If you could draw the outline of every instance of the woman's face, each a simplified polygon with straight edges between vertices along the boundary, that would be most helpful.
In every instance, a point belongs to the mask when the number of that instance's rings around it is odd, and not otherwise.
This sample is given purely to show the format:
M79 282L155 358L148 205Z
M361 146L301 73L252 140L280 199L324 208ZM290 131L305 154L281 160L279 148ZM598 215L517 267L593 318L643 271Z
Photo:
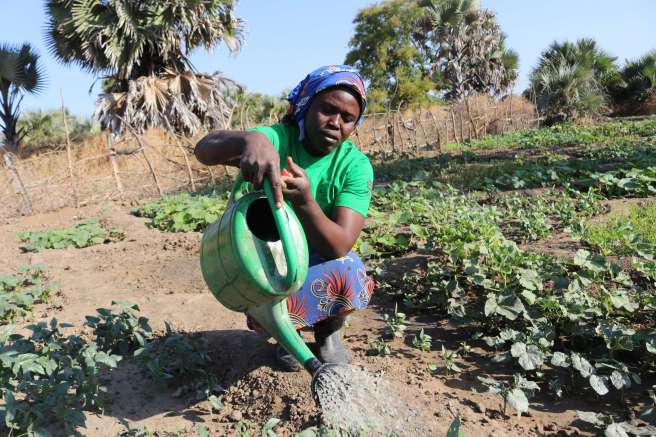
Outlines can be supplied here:
M304 143L306 150L313 156L325 155L333 151L347 139L355 129L355 124L360 114L360 106L355 96L344 89L334 88L320 93L313 100L305 117L305 134L306 139Z

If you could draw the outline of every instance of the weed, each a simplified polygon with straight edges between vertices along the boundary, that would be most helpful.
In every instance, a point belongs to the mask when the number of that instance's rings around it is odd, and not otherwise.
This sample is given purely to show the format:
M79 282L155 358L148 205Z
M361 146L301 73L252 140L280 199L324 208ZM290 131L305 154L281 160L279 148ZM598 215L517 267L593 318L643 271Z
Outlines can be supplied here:
M627 213L617 213L612 215L605 221L588 225L581 227L578 236L589 244L596 248L604 255L634 255L649 258L656 252L656 202L644 207L632 206Z

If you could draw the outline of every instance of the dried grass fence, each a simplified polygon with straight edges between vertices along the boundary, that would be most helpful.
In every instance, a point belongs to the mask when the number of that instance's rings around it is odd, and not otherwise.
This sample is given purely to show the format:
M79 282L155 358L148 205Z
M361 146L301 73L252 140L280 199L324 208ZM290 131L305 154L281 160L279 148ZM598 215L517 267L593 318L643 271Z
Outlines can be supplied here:
M150 131L142 135L129 130L122 136L114 140L104 133L78 143L67 140L64 148L44 153L21 160L8 153L4 154L0 178L0 218L44 212L66 207L82 207L86 205L115 200L132 201L183 191L196 191L202 186L224 182L232 179L237 171L224 166L208 167L197 162L193 157L193 146L198 138L188 138L161 131ZM499 101L483 96L476 96L452 106L441 106L404 112L370 113L356 132L354 140L364 152L408 153L417 154L429 150L440 152L445 145L509 131L534 127L539 123L535 107L523 98L514 96Z

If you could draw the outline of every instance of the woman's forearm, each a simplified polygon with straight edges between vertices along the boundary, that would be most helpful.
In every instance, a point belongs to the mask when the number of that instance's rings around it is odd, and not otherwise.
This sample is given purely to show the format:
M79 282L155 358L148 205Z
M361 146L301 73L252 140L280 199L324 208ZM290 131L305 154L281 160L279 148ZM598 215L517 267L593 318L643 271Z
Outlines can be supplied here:
M319 206L313 199L312 201L295 207L294 209L304 229L309 244L311 248L319 253L322 257L330 259L339 258L346 255L351 248L354 242L346 230L341 226L327 217Z
M217 165L221 164L232 165L238 165L246 144L253 133L249 132L229 131L216 131L208 134L199 141L194 149L194 153L197 159L204 164L209 165Z

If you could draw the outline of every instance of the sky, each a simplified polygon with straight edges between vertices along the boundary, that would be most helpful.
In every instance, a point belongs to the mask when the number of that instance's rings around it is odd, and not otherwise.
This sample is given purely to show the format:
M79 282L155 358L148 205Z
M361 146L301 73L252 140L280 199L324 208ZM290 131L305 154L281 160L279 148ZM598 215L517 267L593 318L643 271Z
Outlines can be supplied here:
M219 71L243 84L248 91L279 95L284 89L290 89L310 71L321 65L343 63L354 28L353 22L358 10L376 2L371 0L341 0L319 1L297 0L241 0L236 6L236 14L247 22L246 44L237 56L231 56L225 46L220 45L210 54L202 50L195 51L190 58L199 72ZM515 91L520 92L526 87L528 75L543 50L553 41L574 40L583 37L594 37L601 47L618 58L620 64L656 48L656 27L652 24L656 13L656 0L534 0L482 0L482 6L495 12L502 29L508 38L508 46L518 52L520 60L520 77ZM48 51L44 39L45 16L43 0L0 0L0 42L18 43L30 42L40 54L47 77L46 88L37 96L27 95L23 102L23 110L49 109L60 107L62 94L66 105L75 115L90 116L93 110L99 83L90 95L89 91L96 77L73 66L61 65Z

